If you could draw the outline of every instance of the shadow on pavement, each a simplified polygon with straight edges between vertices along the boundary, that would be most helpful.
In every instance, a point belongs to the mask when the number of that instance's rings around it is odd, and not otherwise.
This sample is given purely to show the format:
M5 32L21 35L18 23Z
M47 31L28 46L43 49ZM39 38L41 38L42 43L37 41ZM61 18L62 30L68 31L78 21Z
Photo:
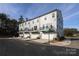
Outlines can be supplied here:
M26 41L18 40L12 40L14 39L10 40L6 39L2 40L0 38L0 55L3 56L59 56L60 55L61 56L66 55L64 56L73 55L79 55L79 51L78 53L79 50L78 49L74 49L70 48L62 47L55 46L45 45L34 43L30 43Z

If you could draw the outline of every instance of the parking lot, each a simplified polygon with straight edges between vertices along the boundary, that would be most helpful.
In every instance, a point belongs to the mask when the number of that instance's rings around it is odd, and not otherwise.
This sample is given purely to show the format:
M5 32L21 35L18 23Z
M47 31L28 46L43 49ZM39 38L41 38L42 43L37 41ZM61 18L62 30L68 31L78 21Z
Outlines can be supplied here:
M55 55L55 56L59 56L59 55L79 55L79 49L78 48L79 48L79 43L78 42L79 42L79 40L77 40L76 41L74 40L73 40L71 45L68 45L68 46L57 46L57 45L49 45L49 44L39 44L39 43L31 42L32 41L20 40L18 39L18 40L17 39L0 39L0 54L1 56L54 56ZM75 48L73 47L75 45L77 46ZM72 47L68 47L72 45ZM76 42L77 44L75 44ZM74 44L73 44L74 43ZM77 48L76 48L77 47Z

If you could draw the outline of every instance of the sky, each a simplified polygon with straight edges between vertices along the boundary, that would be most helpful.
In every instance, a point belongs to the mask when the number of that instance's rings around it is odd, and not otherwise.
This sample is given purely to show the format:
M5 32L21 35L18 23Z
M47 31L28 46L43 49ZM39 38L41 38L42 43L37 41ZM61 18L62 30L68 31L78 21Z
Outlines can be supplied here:
M63 21L64 25L64 28L77 28L79 31L79 4L77 3L72 3L74 4L70 3L24 3L26 4L22 3L0 3L0 13L5 13L11 18L17 19L18 21L18 19L21 15L25 18L31 19L38 16L48 12L55 9L58 9L62 11L63 18L64 22Z

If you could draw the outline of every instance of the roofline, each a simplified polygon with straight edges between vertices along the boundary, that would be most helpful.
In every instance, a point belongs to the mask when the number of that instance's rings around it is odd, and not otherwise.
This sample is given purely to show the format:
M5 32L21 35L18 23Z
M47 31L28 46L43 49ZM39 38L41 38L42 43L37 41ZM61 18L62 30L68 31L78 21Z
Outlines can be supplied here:
M50 13L56 11L61 11L59 9L55 9L51 11L50 11L39 16L33 18L26 21L25 22L33 20L40 17ZM23 21L23 23L24 23L24 22Z
M51 11L50 11L39 16L35 17L31 19L29 19L29 21L40 17L50 13L55 11L59 11L59 9L55 9Z

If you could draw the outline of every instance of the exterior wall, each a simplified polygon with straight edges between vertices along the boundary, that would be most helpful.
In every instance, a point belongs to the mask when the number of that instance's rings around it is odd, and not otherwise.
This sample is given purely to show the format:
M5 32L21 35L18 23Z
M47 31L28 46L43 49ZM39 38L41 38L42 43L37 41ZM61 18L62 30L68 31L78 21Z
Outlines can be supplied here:
M42 35L42 39L44 39L49 40L47 39L52 40L57 37L57 34L55 33L49 33L51 34L47 33L43 33Z
M29 35L31 39L37 39L39 37L42 39L44 39L49 40L47 39L52 40L57 37L57 34L55 33L49 33L51 34L47 33L43 33L42 32L41 37L40 36L40 34L32 34L32 32L30 36L29 34L24 34L24 36L26 39ZM21 33L20 36L23 36Z
M40 30L41 27L46 26L44 27L48 26L48 28L51 24L52 25L54 30L56 31L57 27L57 20L56 16L57 16L57 12L56 11L51 13L50 13L46 15L40 17L30 21L27 21L19 25L19 30L22 30L20 29L24 30L25 28L32 29L32 28L35 29L32 27L37 26L37 30ZM52 17L52 14L56 15L55 16L56 17ZM45 19L46 17L46 21ZM45 29L47 29L46 27ZM33 22L34 22L34 23L33 24ZM43 29L42 28L42 30L43 30Z
M37 39L40 35L41 34L31 34L31 39Z
M37 30L39 30L39 18L35 19L29 22L31 22L31 30L33 28L32 32L34 30L34 26L37 26Z
M43 27L43 25L46 27L46 26L50 27L51 24L54 28L52 28L56 31L57 26L56 28L56 23L57 19L56 21L56 12L52 12L52 13L50 13L44 16L40 17L40 27ZM52 14L54 14L55 16L55 17L52 17ZM45 19L46 17L46 21ZM44 28L46 29L48 28L46 28Z
M50 39L50 40L53 40L53 38L55 38L59 36L59 37L63 37L63 18L62 17L61 11L57 10L39 17L35 18L28 21L27 21L19 25L19 30L23 30L24 32L35 32L35 31L42 32L42 31L48 31L50 29L51 26L53 27L51 29L53 32L51 32L49 37L49 33L43 33L41 34L41 39ZM40 34L33 34L31 33L31 35L30 34L31 38L35 39L36 37L38 37ZM24 34L24 37L26 37L29 36L29 34ZM37 28L35 29L35 27ZM50 37L50 38L49 38Z
M60 37L64 37L63 25L63 18L61 12L62 11L58 11L57 15L58 13L57 22L57 30L58 34Z

